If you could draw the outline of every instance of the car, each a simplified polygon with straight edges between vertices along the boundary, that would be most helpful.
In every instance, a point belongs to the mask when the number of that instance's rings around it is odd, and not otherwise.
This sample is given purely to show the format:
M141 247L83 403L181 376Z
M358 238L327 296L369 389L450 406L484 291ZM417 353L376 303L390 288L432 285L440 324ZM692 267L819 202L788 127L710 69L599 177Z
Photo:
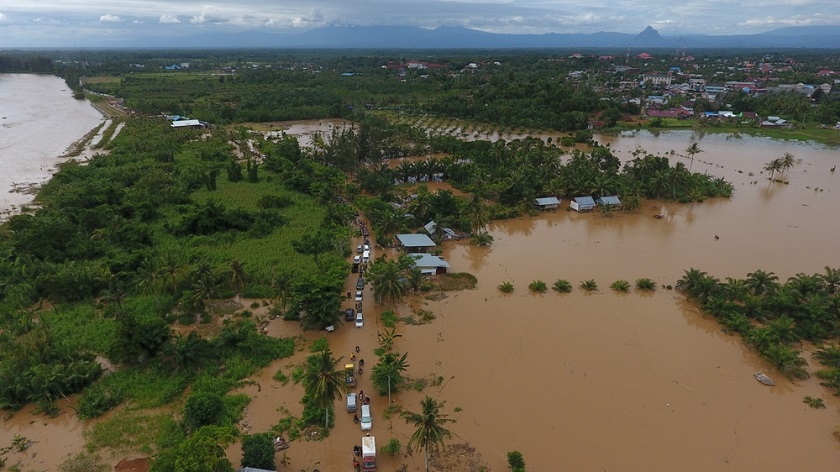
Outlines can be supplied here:
M349 393L346 398L346 410L351 413L357 411L357 393Z
M355 296L355 301L360 302L362 302L363 298L363 293L361 290L357 290Z
M356 313L355 322L355 327L360 328L362 328L364 325L363 313L360 311Z
M357 281L356 286L356 287L358 290L362 290L364 287L365 283L364 278L360 276Z
M344 320L348 322L353 321L355 317L355 309L351 307L344 310Z
M362 404L361 409L360 426L362 431L370 431L372 428L372 418L370 409L370 405L366 405Z
M356 251L359 255L360 254L363 252L363 245L358 245L356 249Z
M356 264L360 264L361 262L361 256L359 255L355 256L354 255L353 263Z
M364 244L363 246L363 250L362 252L366 251L370 251L370 247L369 244Z

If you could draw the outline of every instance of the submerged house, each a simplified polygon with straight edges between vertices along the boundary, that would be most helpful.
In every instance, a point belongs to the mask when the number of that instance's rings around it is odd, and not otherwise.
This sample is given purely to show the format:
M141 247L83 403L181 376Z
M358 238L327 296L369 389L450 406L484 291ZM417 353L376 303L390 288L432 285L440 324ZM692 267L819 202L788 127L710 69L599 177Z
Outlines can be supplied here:
M578 197L574 197L570 204L570 208L578 212L582 212L589 211L593 210L596 206L594 199L590 196L580 196Z
M621 206L621 202L618 196L603 196L595 200L597 204L605 206L614 206L619 207Z
M560 207L561 200L555 197L542 197L540 198L536 198L535 201L536 206L541 210L555 210Z

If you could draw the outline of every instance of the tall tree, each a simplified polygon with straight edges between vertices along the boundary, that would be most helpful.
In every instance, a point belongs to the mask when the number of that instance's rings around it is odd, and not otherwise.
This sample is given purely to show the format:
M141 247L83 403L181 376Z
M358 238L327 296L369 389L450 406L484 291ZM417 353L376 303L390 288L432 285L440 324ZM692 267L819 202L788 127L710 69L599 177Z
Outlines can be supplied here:
M417 451L422 448L424 452L425 472L429 471L428 455L430 449L444 448L444 440L451 437L451 432L442 425L456 421L439 411L446 402L439 402L427 396L421 401L421 413L415 413L408 411L401 412L401 417L409 424L416 428L407 445L408 450Z
M703 152L703 151L696 142L692 142L688 147L685 152L689 156L690 160L690 164L689 171L690 173L693 166L694 158L696 154Z

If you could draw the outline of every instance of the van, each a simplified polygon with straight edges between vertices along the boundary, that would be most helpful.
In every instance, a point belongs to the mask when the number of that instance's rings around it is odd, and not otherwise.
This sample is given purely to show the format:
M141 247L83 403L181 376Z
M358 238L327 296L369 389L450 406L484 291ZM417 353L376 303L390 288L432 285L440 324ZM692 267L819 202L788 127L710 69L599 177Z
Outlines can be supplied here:
M370 251L368 250L369 251L364 251L362 256L362 260L364 263L368 263L370 259Z
M348 413L352 413L357 411L357 393L349 393L346 398L346 408Z
M362 431L368 431L372 429L372 419L370 409L370 405L361 405L361 412L360 423Z

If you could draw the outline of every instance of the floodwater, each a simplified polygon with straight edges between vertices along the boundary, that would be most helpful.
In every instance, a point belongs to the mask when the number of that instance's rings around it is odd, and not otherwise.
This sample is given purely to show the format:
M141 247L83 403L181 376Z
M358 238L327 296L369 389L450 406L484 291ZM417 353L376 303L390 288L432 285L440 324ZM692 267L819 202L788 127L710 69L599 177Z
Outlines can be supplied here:
M661 285L673 284L691 266L719 277L744 277L756 268L774 272L783 280L800 272L813 273L840 266L839 234L840 176L829 171L840 159L839 151L818 145L679 131L654 135L642 133L597 138L626 160L637 147L682 161L697 171L724 177L736 185L734 197L689 205L648 201L635 213L579 214L563 210L492 223L489 228L496 241L490 248L477 248L465 241L444 243L444 255L455 272L472 272L479 280L477 289L449 294L440 300L415 298L410 305L433 312L437 317L430 325L400 326L394 349L408 354L408 377L444 379L438 386L396 393L392 403L416 413L425 394L445 403L443 411L453 418L451 445L467 443L476 451L471 456L491 471L507 470L506 453L515 450L522 453L530 471L756 471L779 470L835 471L840 460L840 442L834 435L840 425L840 400L812 379L792 382L778 374L735 336L727 335L679 293L662 288L653 293L614 294L608 287L616 279L651 278ZM301 416L302 387L271 380L279 368L287 377L309 352L303 346L293 358L280 360L254 377L256 384L241 388L253 397L241 429L253 433L266 431L286 414ZM277 454L278 470L333 471L350 470L353 447L363 434L339 401L335 402L336 426L325 441L295 441L285 453L289 465L279 466L284 453ZM379 307L364 300L365 328L345 324L327 335L335 355L347 358L357 344L369 370L375 363ZM383 418L389 400L374 394L366 370L357 386L370 395L374 416L372 433L380 447L393 437L405 445L412 431L399 417ZM52 423L52 428L39 430L35 447L78 433L65 419L47 420L22 411L5 424L1 436L14 429ZM802 161L784 177L790 184L769 182L761 171L766 162L789 152ZM577 287L570 295L529 295L527 285L535 279L550 284L562 277ZM413 456L379 457L380 470L423 470L422 452ZM269 336L303 336L308 342L325 333L301 332L295 324L276 319L267 324ZM433 470L479 470L462 454L447 454L454 462ZM703 150L692 163L679 155L694 139ZM37 457L45 463L23 462L41 470L56 470L44 456L66 457L43 450ZM805 396L823 398L828 408L816 411L801 402ZM576 285L593 278L602 291L586 295ZM766 388L753 378L754 372L767 372L778 384ZM495 287L506 280L515 284L515 293L503 296ZM227 455L238 467L242 449L233 444ZM345 290L353 291L356 274L350 274ZM396 306L401 315L410 315L412 306ZM811 373L819 366L805 353Z
M598 138L626 160L636 148L682 160L694 170L728 178L737 187L733 198L686 205L650 201L637 213L579 214L563 210L491 224L490 231L496 240L490 248L477 248L466 242L445 242L444 254L454 270L474 273L480 282L476 290L454 293L440 301L420 300L414 304L438 316L430 325L403 327L395 349L408 353L410 377L442 377L441 386L395 394L395 403L415 412L425 394L446 402L445 412L458 421L448 427L453 433L452 444L468 442L489 470L506 470L506 453L516 449L524 455L529 470L716 471L803 470L834 471L840 459L840 443L833 434L840 425L840 401L814 379L792 382L782 377L734 336L729 336L680 294L661 287L655 294L615 294L607 287L617 279L653 278L660 285L674 284L687 268L695 267L719 277L744 277L756 268L774 272L783 280L799 272L820 273L825 266L840 267L838 243L840 184L830 169L839 160L837 151L813 144L673 131L656 137L647 133ZM324 443L299 443L288 451L293 470L340 470L351 462L347 454L361 433L346 415ZM369 313L382 308L367 305L368 325L361 330L346 326L330 336L332 346L339 355L358 343L369 352L376 344ZM375 395L373 432L380 445L395 437L405 444L412 430L397 418L386 420L380 415L389 401ZM550 285L559 277L577 284L594 278L602 291L589 295L576 288L570 295L529 295L527 285L538 278ZM784 177L790 184L770 183L761 172L766 162L789 152L802 161ZM386 459L384 471L407 463L410 470L422 470L422 455ZM679 154L694 140L703 150L692 164ZM801 402L806 395L823 399L829 408L815 411ZM776 378L777 387L764 387L752 377L761 370ZM512 295L500 295L495 286L509 280L517 289ZM818 365L805 353L812 373ZM410 314L409 306L401 306L400 315ZM477 470L466 466L439 470ZM364 378L360 388L370 389Z
M0 175L0 219L20 211L21 206L31 202L34 196L29 190L47 181L60 162L58 158L64 154L73 143L81 138L103 120L102 115L86 101L74 99L62 79L54 76L26 74L0 74L0 157L3 171Z

